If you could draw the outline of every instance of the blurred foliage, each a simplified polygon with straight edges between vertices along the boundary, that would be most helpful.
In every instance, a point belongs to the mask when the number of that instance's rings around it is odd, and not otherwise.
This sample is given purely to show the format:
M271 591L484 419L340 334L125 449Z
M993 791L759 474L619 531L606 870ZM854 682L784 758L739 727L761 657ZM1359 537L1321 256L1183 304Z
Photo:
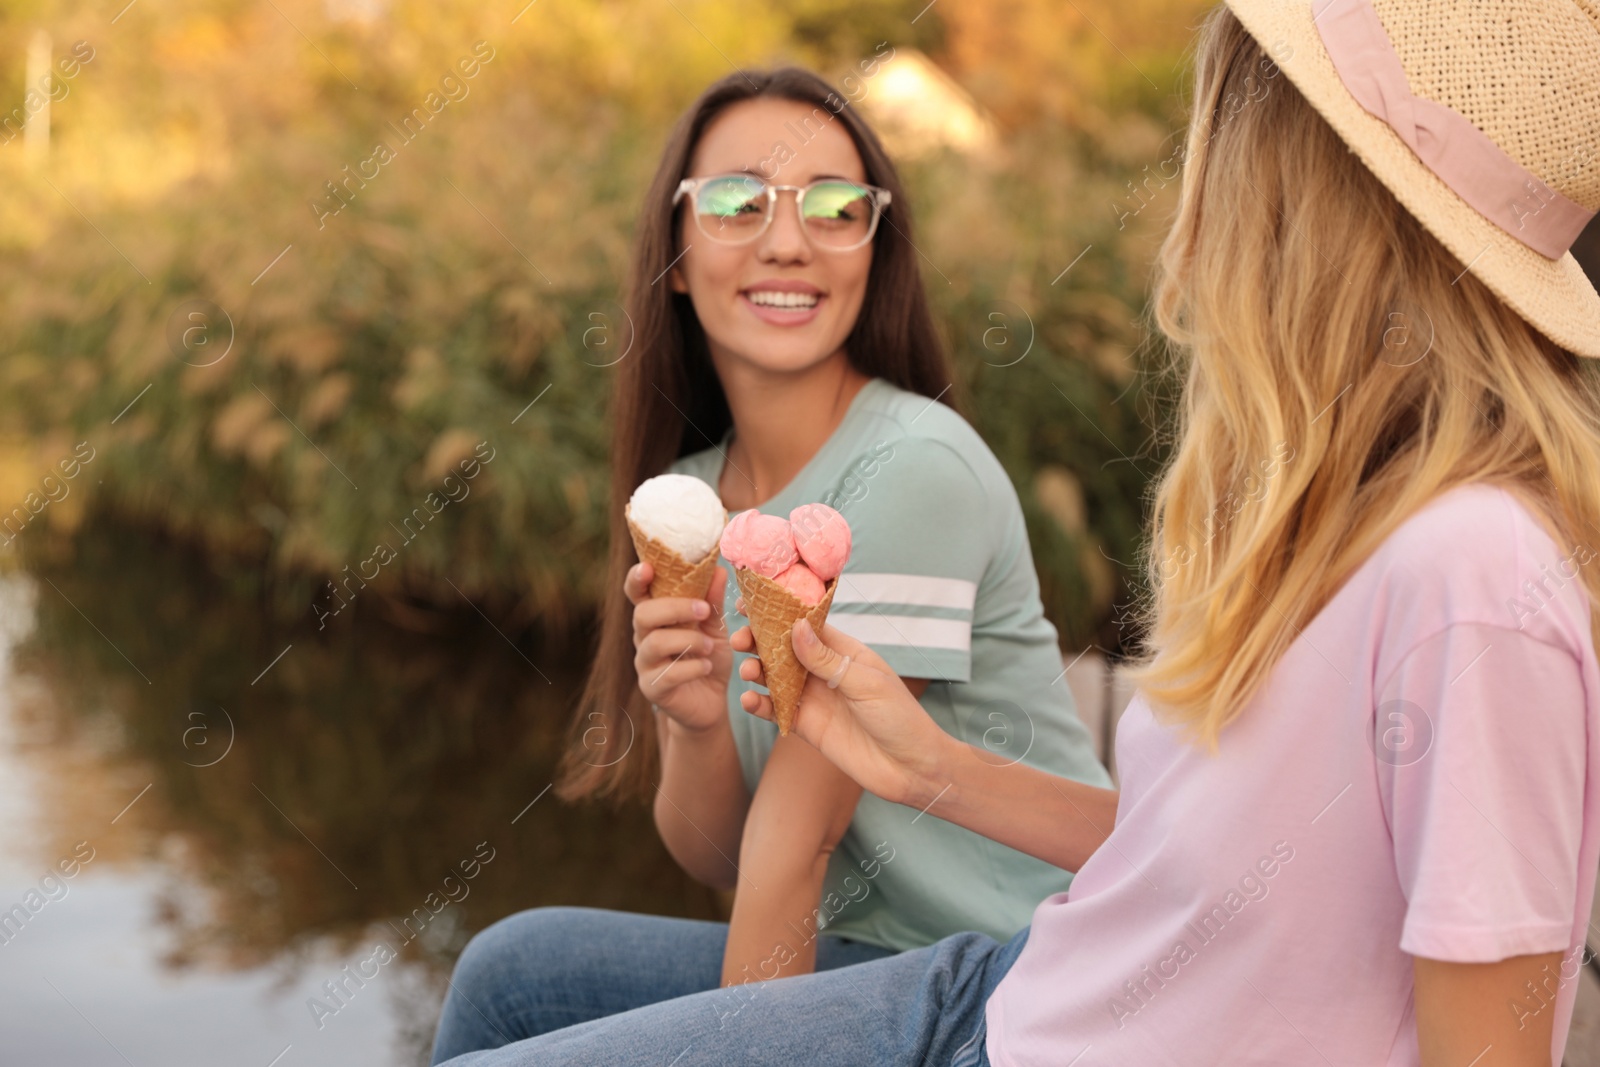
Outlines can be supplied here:
M44 27L59 57L78 39L95 49L53 108L50 159L33 167L19 138L0 149L0 503L10 509L79 440L98 450L72 504L46 510L41 525L70 529L87 502L279 573L264 611L308 617L322 579L356 570L381 542L397 552L367 596L460 608L466 595L499 620L576 630L595 604L605 545L608 374L595 340L624 343L618 303L635 211L671 122L701 89L736 65L800 62L837 78L883 41L927 51L996 121L999 147L968 156L948 150L905 161L927 281L980 429L1012 474L1024 501L1049 612L1069 645L1116 643L1111 604L1137 552L1144 488L1162 459L1152 433L1164 410L1143 383L1148 343L1140 323L1149 263L1176 186L1146 181L1174 144L1179 76L1196 0L946 0L936 5L867 0L498 3L492 5L195 1L124 9L38 0L0 4L0 109L24 103L27 40ZM408 545L395 531L479 440L495 452L463 502L450 504ZM435 115L426 101L480 40L493 54ZM382 141L393 153L334 216L327 185L355 174ZM197 298L218 306L199 347L174 345ZM419 106L426 122L408 143L393 128Z

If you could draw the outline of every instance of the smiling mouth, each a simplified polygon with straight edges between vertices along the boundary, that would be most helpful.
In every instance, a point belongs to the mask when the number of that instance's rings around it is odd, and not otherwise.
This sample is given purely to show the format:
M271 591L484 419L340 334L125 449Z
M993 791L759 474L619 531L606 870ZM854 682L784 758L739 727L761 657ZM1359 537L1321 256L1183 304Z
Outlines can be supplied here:
M774 291L776 290L746 290L743 295L753 304L783 309L806 309L814 307L819 301L821 294Z

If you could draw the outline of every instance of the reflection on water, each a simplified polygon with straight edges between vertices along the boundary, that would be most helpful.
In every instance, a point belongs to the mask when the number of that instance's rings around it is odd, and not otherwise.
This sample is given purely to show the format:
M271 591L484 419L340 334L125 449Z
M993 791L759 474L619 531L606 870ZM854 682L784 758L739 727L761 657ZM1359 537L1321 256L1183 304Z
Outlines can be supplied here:
M381 602L320 632L306 619L274 621L261 577L223 569L159 538L94 519L71 541L28 546L25 571L0 583L0 910L0 994L7 1006L0 1037L15 1062L269 1064L423 1062L448 965L472 932L520 908L557 902L716 918L716 898L684 877L659 844L646 812L565 806L545 792L578 679L575 656L517 644L478 614L380 617Z

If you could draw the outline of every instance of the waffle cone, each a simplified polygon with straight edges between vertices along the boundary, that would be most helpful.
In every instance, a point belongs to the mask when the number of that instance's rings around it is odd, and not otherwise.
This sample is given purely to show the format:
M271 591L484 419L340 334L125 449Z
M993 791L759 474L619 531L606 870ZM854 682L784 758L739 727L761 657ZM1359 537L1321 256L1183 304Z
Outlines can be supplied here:
M703 560L692 563L663 543L645 534L632 520L628 510L625 506L625 516L632 541L640 560L651 564L655 573L650 585L650 597L688 597L703 599L708 591L719 560L719 553L713 549Z
M777 582L741 566L735 572L765 676L765 684L771 694L776 722L782 735L790 733L808 673L795 657L791 642L791 626L802 617L808 618L814 631L820 635L835 593L837 578L826 583L824 597L815 605L808 606Z

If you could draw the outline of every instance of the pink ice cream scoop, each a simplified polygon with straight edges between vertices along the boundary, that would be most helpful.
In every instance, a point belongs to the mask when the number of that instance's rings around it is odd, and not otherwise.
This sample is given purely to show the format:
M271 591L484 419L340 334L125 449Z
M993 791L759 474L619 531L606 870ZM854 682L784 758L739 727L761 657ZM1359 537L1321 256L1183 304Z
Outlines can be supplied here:
M811 606L820 602L826 591L824 582L803 563L795 563L776 576L774 580L807 605Z
M826 582L839 576L851 550L851 533L848 523L838 511L824 504L814 503L797 507L790 514L790 527L799 557L821 581Z
M774 578L797 562L799 557L788 520L775 516L769 516L752 509L736 514L723 531L720 543L721 554L736 567L747 568L765 577Z

